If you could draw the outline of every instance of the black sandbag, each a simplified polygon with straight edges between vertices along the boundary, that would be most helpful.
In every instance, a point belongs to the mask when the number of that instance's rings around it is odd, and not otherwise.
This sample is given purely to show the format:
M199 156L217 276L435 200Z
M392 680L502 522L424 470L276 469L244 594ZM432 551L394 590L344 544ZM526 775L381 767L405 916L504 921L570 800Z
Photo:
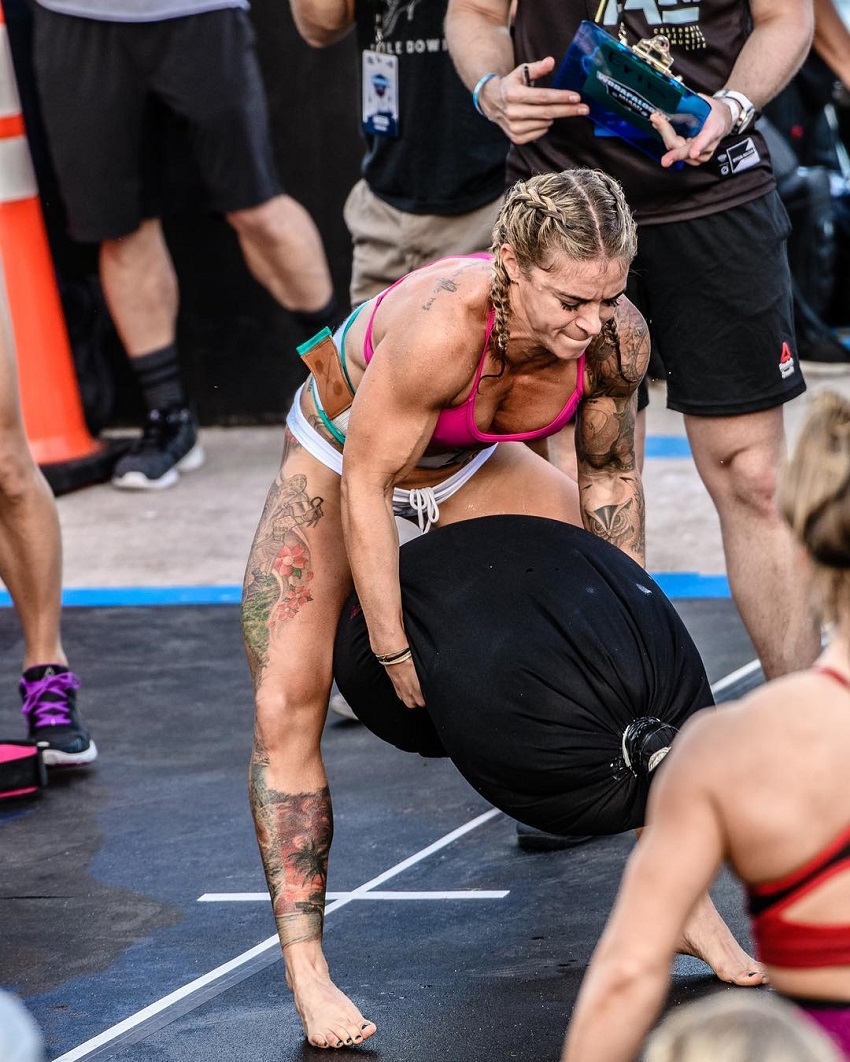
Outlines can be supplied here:
M624 553L582 529L557 521L521 516L496 516L466 521L430 532L401 547L400 566L404 620L427 708L409 710L397 698L386 672L372 654L362 611L354 594L343 609L335 643L334 672L339 688L361 721L377 735L402 749L428 756L448 755L469 783L495 806L528 825L551 832L609 834L636 827L643 822L651 769L689 715L714 702L699 653L673 606L650 576Z

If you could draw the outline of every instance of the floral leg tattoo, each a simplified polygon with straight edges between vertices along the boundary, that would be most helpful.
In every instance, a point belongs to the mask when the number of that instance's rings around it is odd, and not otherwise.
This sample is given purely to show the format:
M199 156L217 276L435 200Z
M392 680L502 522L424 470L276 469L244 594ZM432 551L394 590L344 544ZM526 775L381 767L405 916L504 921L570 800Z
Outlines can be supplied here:
M311 552L302 530L315 527L323 516L323 498L309 496L306 475L301 474L285 477L280 473L270 490L251 550L243 587L242 632L255 689L259 686L268 661L270 640L285 622L294 618L306 604L313 600L309 587L314 575ZM292 447L299 445L287 430L284 460Z
M258 749L251 766L251 796L257 834L279 936L283 946L322 938L328 858L333 834L333 818L329 789L325 787L315 792L291 794L278 791L268 785L268 758Z

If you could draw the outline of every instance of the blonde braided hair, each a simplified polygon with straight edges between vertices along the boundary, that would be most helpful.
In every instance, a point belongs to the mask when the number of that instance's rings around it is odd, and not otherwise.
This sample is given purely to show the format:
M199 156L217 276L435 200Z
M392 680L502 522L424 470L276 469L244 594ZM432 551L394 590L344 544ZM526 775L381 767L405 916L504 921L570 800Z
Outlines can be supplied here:
M508 192L493 229L491 251L494 260L490 296L495 312L495 322L491 338L494 351L504 370L509 331L510 301L510 280L501 256L502 245L509 244L514 251L520 269L526 274L534 267L548 270L561 260L585 261L596 258L620 259L630 262L636 253L637 241L635 224L619 183L602 171L579 168L536 176L516 183ZM611 335L616 343L616 329Z
M806 549L812 559L814 571L814 586L829 621L850 617L850 402L836 393L825 392L813 400L793 453L781 479L779 494L781 510L795 537Z

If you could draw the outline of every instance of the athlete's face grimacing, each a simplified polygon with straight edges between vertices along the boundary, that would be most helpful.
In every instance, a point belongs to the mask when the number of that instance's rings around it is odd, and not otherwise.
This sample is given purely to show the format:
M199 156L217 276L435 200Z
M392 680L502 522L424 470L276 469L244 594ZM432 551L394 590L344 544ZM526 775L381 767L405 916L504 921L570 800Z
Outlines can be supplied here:
M563 264L555 263L549 270L534 266L527 274L521 274L512 293L512 305L519 309L536 340L556 357L566 360L577 359L615 313L617 304L624 292L629 268L628 263L618 259L601 258L588 261L563 260ZM514 299L514 290L519 298Z

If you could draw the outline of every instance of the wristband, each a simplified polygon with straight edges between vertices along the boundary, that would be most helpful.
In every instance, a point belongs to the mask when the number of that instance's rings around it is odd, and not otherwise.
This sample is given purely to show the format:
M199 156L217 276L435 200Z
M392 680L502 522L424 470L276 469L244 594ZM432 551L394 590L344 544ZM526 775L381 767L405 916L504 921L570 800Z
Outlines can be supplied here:
M742 93L735 90L722 89L714 94L714 98L721 100L728 105L733 100L739 110L738 116L733 123L732 132L739 134L746 130L752 123L756 115L755 107L751 101Z
M472 100L475 110L483 117L488 117L482 109L479 102L479 97L482 89L487 82L494 78L503 76L496 73L489 73L484 75L479 79L472 92Z
M403 648L395 652L386 654L375 654L376 658L380 664L386 667L406 661L412 657L412 653L408 645Z

